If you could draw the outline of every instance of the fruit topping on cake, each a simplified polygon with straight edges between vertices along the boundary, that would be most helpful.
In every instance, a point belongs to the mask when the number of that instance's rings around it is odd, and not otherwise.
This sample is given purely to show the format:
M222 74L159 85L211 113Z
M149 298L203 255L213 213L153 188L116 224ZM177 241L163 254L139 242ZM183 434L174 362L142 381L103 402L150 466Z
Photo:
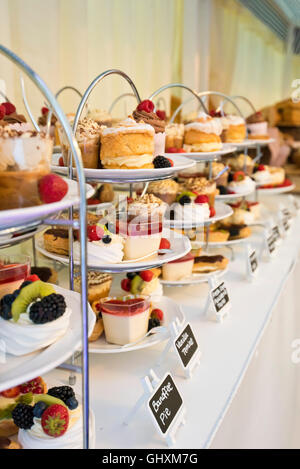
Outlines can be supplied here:
M153 161L153 164L155 168L165 168L172 167L173 165L173 161L161 155L159 155L155 157Z
M242 171L238 171L233 174L233 181L238 182L242 181L244 180L246 176L244 172Z
M63 435L67 431L69 422L69 415L68 410L64 407L58 404L54 404L47 408L42 415L41 424L43 429L46 434L52 437L59 437Z
M39 182L39 192L41 199L44 203L51 203L60 201L68 192L68 185L66 181L61 177L55 174L48 174L41 178Z
M165 238L161 238L159 249L160 250L166 249L170 249L171 248L171 244L169 240Z
M152 310L149 320L148 325L148 331L149 331L155 327L159 327L163 323L164 315L163 311L161 309L157 308L156 308Z
M149 100L142 100L137 107L137 110L140 111L144 111L150 113L154 111L154 107L155 107L153 102Z

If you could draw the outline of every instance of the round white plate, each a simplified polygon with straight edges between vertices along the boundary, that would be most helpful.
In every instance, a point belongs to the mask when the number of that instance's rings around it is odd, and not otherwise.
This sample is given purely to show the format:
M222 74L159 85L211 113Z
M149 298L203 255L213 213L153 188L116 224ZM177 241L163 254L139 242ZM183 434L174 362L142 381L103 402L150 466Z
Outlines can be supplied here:
M170 336L168 329L167 329L148 336L138 343L126 346L127 347L106 343L104 332L98 340L89 344L89 352L92 353L104 354L121 353L143 349L153 346L163 341L167 340ZM178 317L181 322L185 319L179 305L169 298L162 296L158 301L154 301L153 305L163 311L164 317L163 326L167 326Z
M186 286L199 284L208 282L209 278L216 277L220 278L221 277L225 275L228 270L228 266L227 265L226 269L214 271L215 272L206 273L200 274L202 273L193 273L191 276L181 280L175 281L159 280L162 285L173 287L171 286Z
M238 143L233 143L235 144L229 143L223 143L224 146L236 145L234 146L237 148L254 147L259 144L261 146L265 146L269 144L274 142L274 139L272 138L268 139L264 139L266 140L260 139L262 140L247 139L242 142Z
M44 374L56 367L65 361L77 350L81 347L81 321L82 315L81 311L80 294L62 288L56 285L54 285L56 291L64 296L68 307L72 310L69 327L65 335L49 346L38 351L20 357L4 354L3 345L0 349L0 357L6 361L1 365L0 372L0 392ZM88 312L88 324L89 334L91 334L95 324L96 317L90 306Z
M139 261L124 261L120 263L112 264L103 264L100 260L98 265L88 265L89 269L98 270L105 272L117 273L122 272L135 272L140 270L144 270L156 267L184 256L190 251L191 247L188 237L176 233L165 228L163 231L162 236L169 239L171 243L171 252L162 255L158 255L154 258L150 259L143 259ZM52 253L45 250L44 247L43 235L41 234L36 237L36 249L45 256L61 262L67 264L69 263L69 257ZM80 265L80 260L74 260L74 265Z
M186 157L181 154L177 156L172 154L168 154L168 158L172 160L175 166L168 168L144 169L129 169L125 170L115 169L91 169L85 168L84 170L85 178L102 181L114 181L118 182L122 181L127 182L131 181L136 182L139 180L155 180L173 175L177 172L182 170L191 168L195 165L194 161ZM51 170L61 174L67 174L68 167L52 166ZM76 170L74 170L74 174L76 174Z
M35 221L42 220L52 214L68 208L72 206L77 206L81 202L78 193L78 185L76 181L68 179L65 179L68 184L68 191L65 197L58 202L17 209L5 210L0 211L0 229L6 229L11 226L16 226L28 224ZM94 189L88 184L86 184L86 198L90 198L94 193Z
M102 203L91 205L87 204L87 211L91 212L95 210L99 211L106 210L113 206L114 205L113 202L105 202L107 203Z
M21 234L18 236L9 235L5 236L0 236L0 247L2 247L7 245L12 246L12 245L17 244L33 237L34 236L38 233L44 230L44 226L40 226L37 228L35 228L28 232Z
M259 194L264 195L276 195L289 192L295 189L295 184L291 184L291 185L283 187L265 188L266 189L260 188L258 188L257 191Z
M232 215L233 209L228 205L221 202L215 202L215 208L216 212L215 216L205 220L201 222L192 222L188 220L171 220L165 219L165 223L171 228L176 228L180 229L181 228L190 229L198 226L202 226L206 224L211 224L228 217Z
M244 242L247 242L252 239L250 238L252 237L250 234L250 236L246 238L242 238L234 240L229 240L222 242L213 242L209 241L209 245L214 246L229 246L237 244ZM201 247L206 245L206 242L200 242L202 241L193 242L192 240L192 247L195 246Z
M254 193L255 189L255 188L252 190L248 190L242 193L236 194L238 193L230 194L224 194L222 195L220 194L215 197L217 201L227 201L236 199L248 196L249 195Z
M209 152L196 152L174 153L165 153L165 156L170 157L169 155L173 156L174 155L178 155L185 156L196 161L205 161L214 160L219 156L234 152L237 148L235 145L229 144L225 147L223 143L221 150Z

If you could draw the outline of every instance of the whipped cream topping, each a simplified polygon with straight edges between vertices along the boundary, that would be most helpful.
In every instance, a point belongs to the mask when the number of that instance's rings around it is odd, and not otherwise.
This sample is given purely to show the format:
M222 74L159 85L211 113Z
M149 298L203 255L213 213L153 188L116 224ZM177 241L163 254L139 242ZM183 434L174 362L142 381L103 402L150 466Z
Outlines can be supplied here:
M62 316L55 320L44 324L35 324L29 319L29 315L27 313L21 314L20 318L17 323L12 320L5 320L0 317L0 339L4 341L7 353L17 356L21 356L41 349L48 346L56 341L65 334L69 327L71 313L72 313L71 309L67 307L65 312Z
M94 265L113 264L121 262L124 254L123 250L124 246L124 241L122 237L118 235L109 233L112 240L109 244L104 244L101 240L88 242L87 250L88 260L88 265ZM78 262L80 259L80 243L77 241L75 241L74 246L74 257Z
M147 164L152 164L153 160L153 154L143 154L139 155L121 156L107 157L103 157L101 154L101 161L103 165L107 165L112 164L122 166L122 165L126 165L127 167L131 167L138 168L143 166Z
M152 194L145 194L144 196L136 199L128 205L128 213L136 215L136 216L144 214L159 214L163 215L165 213L167 206L162 200Z
M104 136L112 134L125 133L148 133L154 136L155 132L153 127L151 125L143 123L138 123L133 119L129 118L125 120L120 122L116 127L107 128L103 129L102 134Z
M195 223L199 223L209 218L210 214L209 203L199 204L192 203L183 205L176 203L171 206L174 211L174 216L175 220L181 220L185 223L189 223L191 222Z
M252 176L255 181L259 183L267 183L271 181L271 175L267 168L264 170L260 171L256 171Z
M197 178L190 178L185 181L184 185L187 190L191 191L195 191L201 194L205 194L214 193L216 190L216 183L207 179L204 177L201 177Z
M234 192L235 193L242 193L249 190L254 190L255 188L255 183L249 176L245 176L245 177L243 180L239 181L232 181L228 184L228 188Z
M166 125L165 131L167 136L174 136L183 137L184 133L184 124L180 124L173 123Z
M215 119L211 117L203 112L200 112L196 121L185 125L185 132L191 129L193 130L197 130L205 133L219 135L222 133L222 125L219 119Z
M233 224L247 224L252 223L255 219L255 217L253 213L249 211L239 208L238 209L234 209L234 213L232 214L230 218L230 222Z
M222 117L221 118L221 123L223 127L223 129L227 129L230 126L242 125L244 124L245 126L245 121L241 116L233 115L227 115Z
M230 158L229 159L227 163L228 163L228 165L235 169L243 169L244 165L245 157L246 159L246 165L254 166L254 164L253 159L249 156L242 153L237 156L238 157Z

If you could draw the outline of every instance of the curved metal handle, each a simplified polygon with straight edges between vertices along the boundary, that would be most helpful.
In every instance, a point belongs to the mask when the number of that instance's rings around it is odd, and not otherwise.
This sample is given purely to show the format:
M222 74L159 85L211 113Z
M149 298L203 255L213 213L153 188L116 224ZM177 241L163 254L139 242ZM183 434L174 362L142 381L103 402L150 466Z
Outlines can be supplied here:
M137 96L133 93L124 93L117 97L112 103L109 109L108 108L108 112L110 115L114 107L119 101L125 97L135 97Z
M200 96L200 95L193 90L187 86L183 84L179 83L170 83L172 84L165 85L160 88L150 95L148 99L151 100L156 96L167 89L177 87L182 88L188 91L193 94L194 97L198 100L202 107L204 111L204 112L208 113L207 109Z
M77 110L74 121L73 126L73 131L75 136L77 127L82 111L91 92L97 84L101 81L107 76L115 74L122 76L130 85L139 103L141 100L138 91L130 77L126 74L120 70L116 69L112 69L104 72L99 75L94 79L86 90L82 98Z
M246 97L239 95L234 95L236 96L231 96L231 99L236 100L234 99L239 99L243 100L248 103L251 108L255 114L257 112L256 109L251 101ZM224 103L228 101L228 98L226 98L221 102L220 106L223 110Z
M188 99L180 104L173 114L170 120L170 124L171 122L172 124L175 119L177 115L185 105L186 104L192 101L193 97L189 97Z
M201 97L214 95L222 97L231 102L231 103L235 108L238 112L241 117L245 120L244 116L237 104L233 101L232 97L229 96L223 93L216 91L204 91L197 94ZM224 112L222 107L221 109L221 113L224 117Z
M163 109L166 110L167 108L167 106L165 98L161 96L161 98L160 96L156 102L156 106L155 104L156 110L160 104L161 101L163 104Z
M7 101L5 102L10 102L10 101L6 95L0 90L0 95Z
M82 97L82 93L76 88L72 86L68 85L66 85L58 90L58 91L55 95L56 100L60 95L60 94L66 90L71 90L78 94L80 97L81 99ZM52 114L52 110L50 109L47 117L46 128L47 133L49 133L50 129Z
M40 132L40 129L32 113L27 100L25 89L24 79L23 78L21 74L20 76L20 80L22 95L24 105L32 123L34 127L37 132ZM47 128L46 134L49 135L49 129Z

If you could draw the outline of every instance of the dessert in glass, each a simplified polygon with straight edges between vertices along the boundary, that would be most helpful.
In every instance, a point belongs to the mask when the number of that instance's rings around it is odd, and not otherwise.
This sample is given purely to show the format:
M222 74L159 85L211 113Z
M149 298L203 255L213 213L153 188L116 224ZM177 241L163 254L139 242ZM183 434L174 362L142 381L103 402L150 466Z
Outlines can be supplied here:
M166 203L170 205L175 201L177 193L179 189L179 184L175 181L171 179L167 179L167 180L156 181L150 182L148 187L147 192L159 198Z
M107 112L109 111L98 109L92 109L88 111L87 116L89 118L96 122L97 122L98 125L102 126L111 127L112 125L112 116Z
M204 177L200 177L196 178L190 178L185 181L184 185L184 189L187 191L195 192L198 194L203 195L207 195L210 207L214 207L215 197L217 194L216 182L213 180L209 180Z
M39 133L35 131L19 131L6 127L0 127L0 210L6 210L41 205L41 201L39 191L39 181L50 172L50 164L53 146L52 139L44 133Z
M166 150L175 148L180 150L183 146L184 132L184 124L171 123L167 125L165 130L166 134L166 140L165 144Z
M142 338L147 333L148 327L148 322L150 314L150 300L148 296L138 295L129 295L124 297L112 298L108 297L100 301L100 309L102 316L104 325L104 329L107 342L118 345L123 345L134 342Z
M30 260L29 256L0 256L0 300L4 295L12 293L19 288L19 287L30 274Z
M195 121L185 125L184 140L184 149L189 152L208 152L220 150L222 147L221 139L220 136L222 132L222 125L218 120L214 119L205 113L201 111Z
M41 111L41 115L38 119L38 123L40 130L46 132L49 109L46 107L42 107ZM56 116L52 113L51 117L50 128L50 136L55 140L55 144L58 145L59 143L56 138L56 134L55 130L56 128L55 123L56 125L57 120Z
M254 168L254 163L253 159L249 156L245 154L241 153L236 157L232 157L227 160L227 164L233 172L234 171L245 171L248 176L251 176L253 172Z

